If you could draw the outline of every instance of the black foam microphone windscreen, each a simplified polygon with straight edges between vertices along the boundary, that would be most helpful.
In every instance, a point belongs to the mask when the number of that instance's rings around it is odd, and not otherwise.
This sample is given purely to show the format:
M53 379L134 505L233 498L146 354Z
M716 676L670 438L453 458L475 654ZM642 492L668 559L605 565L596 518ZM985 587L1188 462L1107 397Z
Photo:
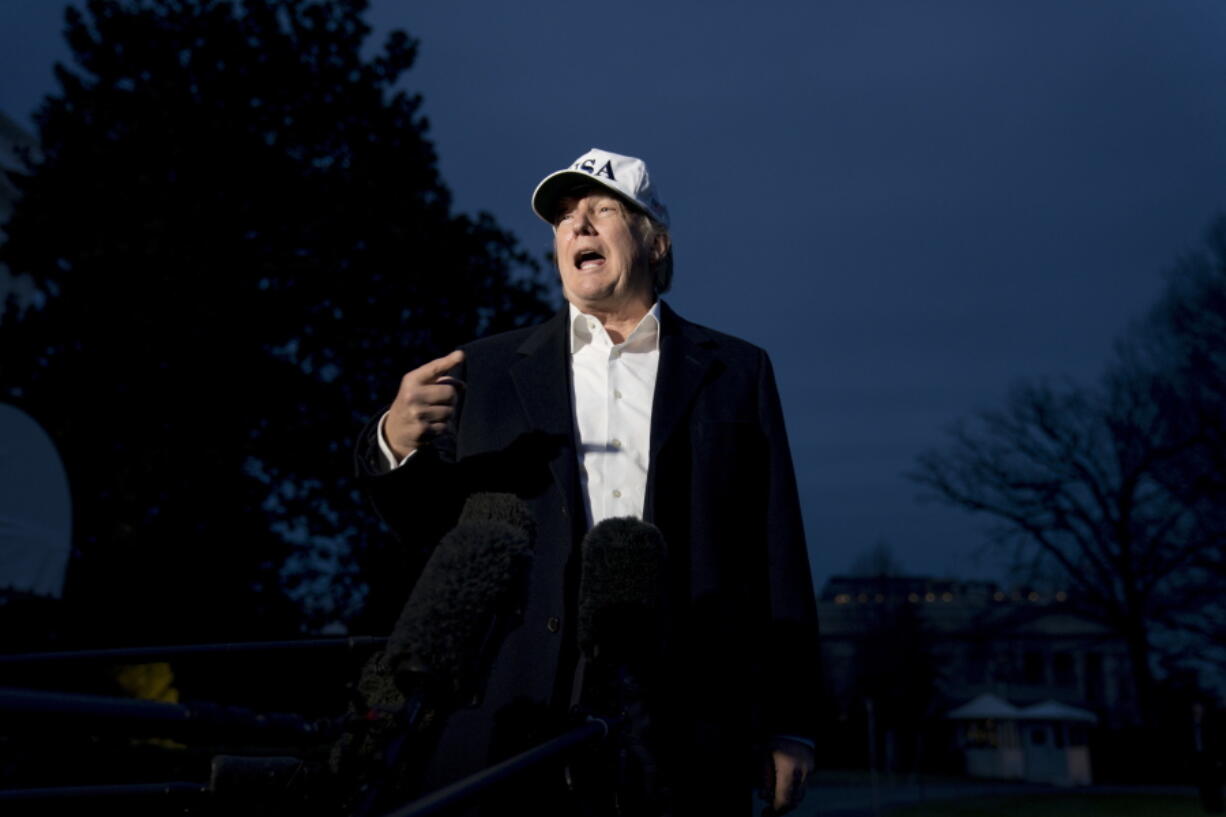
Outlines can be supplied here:
M667 553L662 535L653 525L631 517L605 519L591 529L583 541L577 628L580 649L590 658L619 661L659 643Z
M667 572L667 550L662 536L656 527L632 517L603 520L591 529L582 544L577 631L581 652L578 710L600 717L617 717L611 742L584 758L576 758L567 769L572 788L592 813L667 814L668 793L659 750L665 712L660 705L662 663L666 649L664 595Z
M534 545L536 534L536 522L525 502L513 494L484 492L471 495L463 507L458 523L463 524L471 522L494 522L505 523L518 530L522 530L527 537L530 545Z
M389 667L397 679L425 676L455 694L472 690L482 671L483 650L489 648L488 637L498 615L510 613L525 598L532 553L528 511L504 499L488 499L494 495L480 495L486 500L471 499L466 508L473 520L461 522L440 541L425 567L389 639L387 654ZM494 513L514 523L487 518Z
M456 708L475 703L504 635L517 623L519 609L526 601L535 525L526 506L515 496L503 494L476 494L468 500L457 526L441 539L423 568L382 653L376 654L364 667L345 733L333 748L329 763L338 793L336 811L365 816L385 810L394 798L414 789L445 721Z
M460 525L445 536L427 564L389 639L389 656L393 671L398 674L405 670L424 673L439 679L455 679L458 687L464 687L463 678L480 647L492 616L518 580L529 551L526 536L508 525L492 522Z

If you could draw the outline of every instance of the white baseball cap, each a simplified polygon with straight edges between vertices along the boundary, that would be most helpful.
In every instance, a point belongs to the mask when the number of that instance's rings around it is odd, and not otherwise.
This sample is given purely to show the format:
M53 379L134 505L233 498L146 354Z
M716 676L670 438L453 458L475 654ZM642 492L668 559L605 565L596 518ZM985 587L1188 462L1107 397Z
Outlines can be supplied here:
M651 183L646 164L640 159L593 148L574 161L571 166L548 175L537 186L532 197L532 206L537 215L552 225L557 201L579 181L595 182L612 190L639 207L654 220L667 228L669 224L668 212Z

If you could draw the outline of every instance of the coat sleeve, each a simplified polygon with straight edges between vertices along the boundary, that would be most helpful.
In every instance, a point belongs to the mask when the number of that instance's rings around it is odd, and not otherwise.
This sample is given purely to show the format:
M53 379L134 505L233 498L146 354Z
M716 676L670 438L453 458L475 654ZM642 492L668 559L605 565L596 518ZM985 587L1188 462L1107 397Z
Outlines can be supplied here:
M372 544L382 552L371 559L378 568L367 572L370 591L364 616L370 627L390 626L416 581L418 574L435 545L454 524L459 515L464 498L454 460L454 439L444 438L422 448L399 467L389 470L378 440L380 420L387 411L385 407L364 427L358 438L354 454L357 480L379 517L394 536L394 541ZM460 378L463 372L458 368L450 373Z
M764 673L761 706L767 734L816 737L821 685L816 605L793 465L772 365L763 351L758 384L759 416L768 450L765 533L769 617L764 647Z

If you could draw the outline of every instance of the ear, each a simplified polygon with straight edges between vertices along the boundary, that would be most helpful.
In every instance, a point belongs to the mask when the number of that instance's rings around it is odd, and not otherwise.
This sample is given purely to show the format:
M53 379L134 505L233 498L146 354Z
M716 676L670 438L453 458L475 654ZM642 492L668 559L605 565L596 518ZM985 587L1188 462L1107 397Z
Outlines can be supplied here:
M651 252L651 261L653 264L659 262L668 252L670 245L670 239L667 233L658 233L654 238L653 246Z

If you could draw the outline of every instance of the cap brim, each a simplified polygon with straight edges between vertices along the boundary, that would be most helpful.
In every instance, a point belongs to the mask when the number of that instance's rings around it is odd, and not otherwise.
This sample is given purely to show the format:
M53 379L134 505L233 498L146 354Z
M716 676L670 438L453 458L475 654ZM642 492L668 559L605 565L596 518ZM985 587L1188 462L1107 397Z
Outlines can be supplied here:
M621 191L599 178L587 173L567 169L550 174L538 184L532 196L532 206L535 213L552 227L556 213L557 202L569 191L580 185L599 185L605 187L624 200L625 196ZM630 202L633 206L638 207L634 202Z

